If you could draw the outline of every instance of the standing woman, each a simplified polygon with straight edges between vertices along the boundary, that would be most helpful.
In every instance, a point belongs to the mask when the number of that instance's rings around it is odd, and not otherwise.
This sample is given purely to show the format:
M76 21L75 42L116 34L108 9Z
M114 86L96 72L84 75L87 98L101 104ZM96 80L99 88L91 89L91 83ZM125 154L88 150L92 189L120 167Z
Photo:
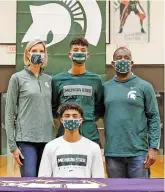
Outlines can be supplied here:
M35 40L28 43L25 49L24 54L24 58L25 68L19 72L12 75L9 83L6 100L5 121L9 146L14 158L20 167L21 175L23 177L37 177L40 162L45 144L53 139L54 139L54 125L52 113L51 98L51 77L43 72L43 67L47 65L47 52L45 43L39 40ZM14 127L14 121L16 121L16 125Z

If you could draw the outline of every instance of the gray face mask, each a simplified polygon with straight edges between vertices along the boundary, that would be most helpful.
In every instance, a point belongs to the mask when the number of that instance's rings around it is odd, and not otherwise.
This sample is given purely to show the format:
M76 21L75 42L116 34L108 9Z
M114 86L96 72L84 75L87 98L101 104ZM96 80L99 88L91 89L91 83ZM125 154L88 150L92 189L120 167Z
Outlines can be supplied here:
M33 65L38 65L43 64L45 55L45 53L30 53L30 63L35 64Z

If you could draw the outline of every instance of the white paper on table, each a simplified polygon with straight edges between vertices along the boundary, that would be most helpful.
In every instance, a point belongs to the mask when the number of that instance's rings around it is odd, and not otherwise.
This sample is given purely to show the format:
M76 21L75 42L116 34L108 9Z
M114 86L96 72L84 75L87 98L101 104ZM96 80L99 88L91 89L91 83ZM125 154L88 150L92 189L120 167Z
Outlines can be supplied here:
M22 187L33 188L61 188L61 184L46 184L36 183L33 183L29 184L25 186Z
M99 188L99 185L97 184L66 184L67 188Z

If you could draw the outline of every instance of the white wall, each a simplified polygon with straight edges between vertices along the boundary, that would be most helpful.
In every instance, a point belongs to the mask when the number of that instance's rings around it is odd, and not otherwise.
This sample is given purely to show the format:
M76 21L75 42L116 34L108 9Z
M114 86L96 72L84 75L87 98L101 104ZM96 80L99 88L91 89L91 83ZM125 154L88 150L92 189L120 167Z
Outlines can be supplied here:
M152 0L150 4L150 27L151 25L150 32L150 42L148 43L134 44L136 43L128 44L113 44L107 45L106 58L106 63L109 64L111 63L113 52L114 54L115 49L119 47L120 46L125 46L131 50L133 58L135 64L164 64L164 0Z
M151 33L150 38L151 36L150 42L145 44L129 44L125 45L131 50L135 64L164 64L164 1L162 0L157 0L153 1L153 0L151 2L151 11L150 15L151 21ZM0 44L3 43L16 43L16 0L1 0L0 3ZM7 64L11 65L15 64L15 53L8 50L8 47L0 45L0 65ZM108 65L111 63L113 53L115 49L122 45L116 44L107 45L106 59ZM108 28L106 34L108 35ZM108 22L108 18L107 19L107 23ZM108 14L107 12L107 18Z
M0 65L15 65L15 54L14 49L7 45L1 45L5 43L11 44L16 43L16 0L0 0L0 59Z
M0 65L15 65L15 57L16 55L14 49L15 46L12 46L0 45Z
M0 0L0 43L16 43L16 0Z

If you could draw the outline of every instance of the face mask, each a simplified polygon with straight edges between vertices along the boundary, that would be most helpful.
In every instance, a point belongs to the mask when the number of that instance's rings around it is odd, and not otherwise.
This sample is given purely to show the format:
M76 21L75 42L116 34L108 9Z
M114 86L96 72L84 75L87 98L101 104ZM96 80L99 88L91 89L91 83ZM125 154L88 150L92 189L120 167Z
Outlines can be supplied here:
M30 58L30 62L35 65L38 65L43 64L44 59L45 55L44 53L30 53L31 57Z
M72 52L72 56L71 57L73 62L77 64L83 64L87 59L87 53L85 52Z
M63 126L66 130L67 129L71 131L74 131L75 129L79 128L81 123L80 122L81 119L63 119Z
M131 70L131 61L129 60L121 59L123 60L118 60L114 61L115 63L115 70L120 73L126 73Z

